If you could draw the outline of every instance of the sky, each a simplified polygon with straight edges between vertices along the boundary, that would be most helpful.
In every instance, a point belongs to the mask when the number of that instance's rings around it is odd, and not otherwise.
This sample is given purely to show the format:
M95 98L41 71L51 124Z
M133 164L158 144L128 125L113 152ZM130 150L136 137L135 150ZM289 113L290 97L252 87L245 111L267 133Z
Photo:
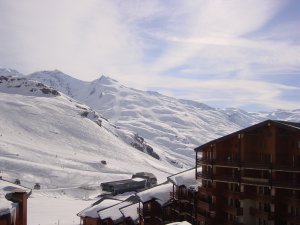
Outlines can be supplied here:
M110 76L126 86L138 89L155 91L178 98L191 99L221 108L230 107L237 107L250 111L281 109L300 109L300 0L153 0L27 0L22 1L0 0L0 67L15 69L22 73L27 74L37 71L58 69L78 79L89 81L96 79L103 75Z

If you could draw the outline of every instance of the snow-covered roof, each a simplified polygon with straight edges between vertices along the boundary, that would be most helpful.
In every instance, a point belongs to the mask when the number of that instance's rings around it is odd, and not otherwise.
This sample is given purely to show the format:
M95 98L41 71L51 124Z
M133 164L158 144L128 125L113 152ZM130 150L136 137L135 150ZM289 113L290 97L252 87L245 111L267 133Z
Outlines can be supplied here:
M149 200L154 199L161 205L163 205L170 200L170 191L171 193L173 189L173 185L172 184L168 182L169 183L164 183L160 185L154 187L150 189L148 189L137 194L137 195L143 203L144 202L151 201Z
M103 220L109 218L110 218L114 221L115 221L123 217L123 215L120 210L120 208L122 208L131 204L133 202L125 201L118 204L112 206L108 208L102 210L98 212L99 217Z
M139 217L138 211L139 205L139 203L136 203L129 205L122 208L120 208L121 213L123 214L125 218L129 217L134 221L136 221ZM142 208L142 205L141 206Z
M183 186L183 185L187 187L195 186L197 183L196 184L195 173L195 168L191 169L181 172L180 173L169 176L168 179L170 181L177 186Z
M30 189L11 183L11 182L0 179L0 203L1 201L0 208L0 215L2 215L9 214L14 207L14 203L10 201L5 198L6 194L11 193L29 193L30 191Z
M98 212L99 211L117 204L123 201L115 199L104 199L95 203L89 207L78 213L77 215L81 217L86 217L97 218L99 217Z
M136 177L131 179L134 181L140 182L143 181L147 181L145 180L147 179Z
M11 210L13 207L13 202L11 202L4 198L6 197L1 195L3 194L0 193L0 203L1 201L0 208L0 216L4 215L9 214Z
M182 222L177 222L166 224L167 225L193 225L188 222L184 221Z
M31 189L15 184L5 180L0 179L0 192L9 193L27 193L27 194L31 192Z

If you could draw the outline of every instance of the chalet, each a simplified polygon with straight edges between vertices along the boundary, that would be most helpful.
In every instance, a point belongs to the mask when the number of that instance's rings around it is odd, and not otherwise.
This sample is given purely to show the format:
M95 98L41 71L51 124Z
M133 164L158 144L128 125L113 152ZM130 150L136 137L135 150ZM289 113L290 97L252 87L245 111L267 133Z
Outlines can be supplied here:
M121 200L116 199L108 197L104 197L102 198L77 214L80 218L80 225L100 225L101 223L101 221L98 214L98 211L112 206L118 204L122 202Z
M193 168L170 176L169 175L168 179L173 185L173 189L170 195L172 202L172 221L186 221L195 224L196 222L197 195L197 191L199 183L197 185L195 173L195 168Z
M127 225L135 225L139 224L139 216L138 212L140 205L139 201L138 203L133 203L131 204L120 208L120 212L123 214L124 218L124 224Z
M136 196L133 195L123 201L118 199L108 197L104 197L96 202L94 204L77 214L80 218L80 224L83 225L137 225L139 221L138 212L138 200Z
M198 190L198 197L197 224L213 225L228 224L251 225L300 225L300 123L267 120L263 122L214 140L196 148L196 169L201 166L203 171L196 171L197 179L202 181L202 185Z
M139 210L140 222L141 225L162 225L168 223L172 221L171 208L171 204L170 193L173 189L173 185L169 182L165 182L165 183L158 185L154 187L141 192L137 193L141 203Z
M98 214L100 219L103 223L101 224L106 225L125 225L125 221L127 221L128 224L133 223L134 225L134 222L129 220L131 219L128 217L125 218L123 214L122 213L121 209L123 209L138 202L138 200L136 196L132 196L127 199L117 204L102 210L98 211ZM137 210L138 210L137 206L134 210L136 214L138 214Z
M0 210L0 225L27 225L27 200L31 193L31 189L26 188L22 186L15 184L5 180L1 179L0 182L0 203L1 201Z

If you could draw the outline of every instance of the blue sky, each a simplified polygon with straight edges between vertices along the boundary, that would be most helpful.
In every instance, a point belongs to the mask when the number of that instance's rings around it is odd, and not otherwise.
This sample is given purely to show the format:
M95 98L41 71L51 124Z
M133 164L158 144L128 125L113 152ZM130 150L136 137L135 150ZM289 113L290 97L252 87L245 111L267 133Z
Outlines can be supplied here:
M22 1L0 0L0 66L16 69L25 74L40 70L49 70L58 69L74 77L84 80L93 80L104 74L118 80L127 86L145 90L155 90L174 97L190 99L206 103L215 107L238 107L252 111L278 109L300 109L300 1L296 0L185 0L127 0L91 0L85 1L75 0L32 0Z

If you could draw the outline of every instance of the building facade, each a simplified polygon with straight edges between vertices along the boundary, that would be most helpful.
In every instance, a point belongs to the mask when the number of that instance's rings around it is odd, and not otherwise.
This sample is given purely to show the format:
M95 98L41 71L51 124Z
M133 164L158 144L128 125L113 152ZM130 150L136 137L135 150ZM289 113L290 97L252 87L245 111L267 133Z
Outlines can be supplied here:
M300 123L296 123L268 120L210 142L196 148L196 168L203 168L196 171L197 179L202 181L202 186L198 188L197 207L197 225L227 225L232 224L243 225L300 225Z

